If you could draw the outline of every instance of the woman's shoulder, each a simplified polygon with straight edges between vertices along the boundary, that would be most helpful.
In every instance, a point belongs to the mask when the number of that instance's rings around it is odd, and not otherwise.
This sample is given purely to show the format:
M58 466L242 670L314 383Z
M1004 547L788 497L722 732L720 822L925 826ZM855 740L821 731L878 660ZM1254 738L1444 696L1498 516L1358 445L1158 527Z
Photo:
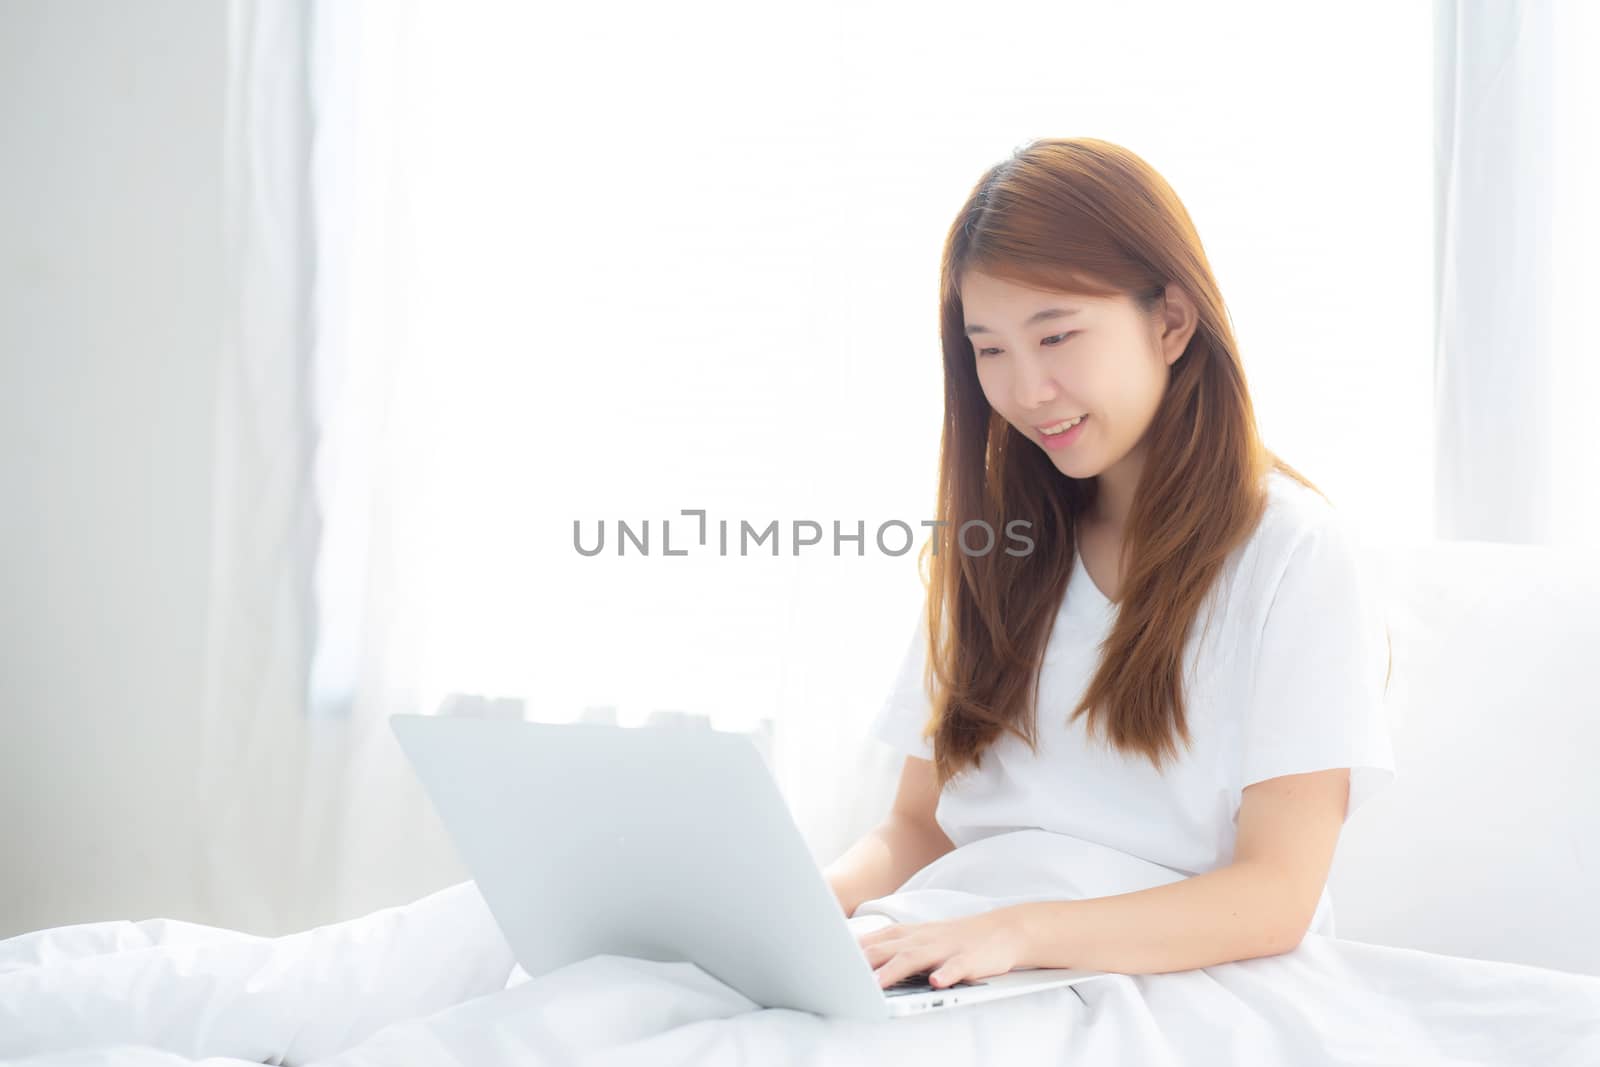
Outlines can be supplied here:
M1235 619L1244 624L1259 616L1270 602L1291 558L1312 537L1338 534L1339 514L1333 505L1316 490L1274 468L1265 479L1266 505L1256 528L1234 552L1225 569L1224 582Z
M1259 525L1251 540L1255 543L1256 554L1263 559L1286 560L1306 538L1318 533L1341 532L1342 517L1334 505L1318 491L1302 483L1281 470L1273 469L1266 478L1266 507Z
M1247 655L1262 627L1292 557L1306 542L1338 517L1333 505L1320 493L1275 468L1265 477L1266 505L1256 528L1229 554L1209 595L1201 641L1214 627L1217 633L1208 653L1217 663L1248 662ZM1202 673L1221 668L1196 667Z

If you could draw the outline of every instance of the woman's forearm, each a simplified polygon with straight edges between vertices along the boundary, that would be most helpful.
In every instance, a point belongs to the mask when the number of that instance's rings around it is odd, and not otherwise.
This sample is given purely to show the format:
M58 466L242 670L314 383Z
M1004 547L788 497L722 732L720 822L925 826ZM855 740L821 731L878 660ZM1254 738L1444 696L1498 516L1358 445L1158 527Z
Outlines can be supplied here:
M1179 881L1119 895L1076 900L1030 902L999 909L1016 926L1028 951L1018 967L1069 967L1136 975L1186 970L1290 951L1305 937L1310 920L1295 909L1296 896L1285 880L1263 865L1237 863Z
M955 847L936 825L925 825L891 814L824 869L824 875L838 898L848 918L862 902L892 893L914 874Z

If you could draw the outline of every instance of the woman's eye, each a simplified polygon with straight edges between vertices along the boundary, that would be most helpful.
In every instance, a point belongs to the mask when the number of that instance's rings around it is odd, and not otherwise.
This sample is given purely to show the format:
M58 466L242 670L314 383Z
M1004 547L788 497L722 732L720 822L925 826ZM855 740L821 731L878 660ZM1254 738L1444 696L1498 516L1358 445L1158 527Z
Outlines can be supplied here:
M1053 347L1057 346L1080 331L1068 331L1068 332L1045 338L1042 343L1050 344ZM1000 350L992 348L981 348L976 350L976 356L981 358L986 356L990 353L994 353Z

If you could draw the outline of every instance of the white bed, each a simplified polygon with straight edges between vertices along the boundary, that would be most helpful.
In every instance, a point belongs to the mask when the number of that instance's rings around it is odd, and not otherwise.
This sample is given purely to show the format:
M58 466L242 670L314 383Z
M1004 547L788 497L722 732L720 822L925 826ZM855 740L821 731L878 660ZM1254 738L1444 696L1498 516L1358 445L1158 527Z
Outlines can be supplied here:
M1072 1064L1076 1067L1363 1064L1596 1067L1600 1051L1600 806L1588 765L1600 747L1600 714L1589 673L1600 638L1600 579L1577 554L1483 544L1374 550L1372 558L1387 590L1395 639L1398 779L1347 826L1330 882L1339 936L1311 934L1292 952L1181 973L1106 976L1074 987L871 1025L761 1008L693 966L600 955L532 980L518 968L472 883L462 883L406 905L274 940L169 920L103 922L45 930L0 942L0 1058L39 1065L244 1063L496 1066L500 1064L758 1065L920 1063ZM982 902L963 890L962 864L984 860L976 849L910 890L876 903L884 914L910 921L969 911ZM1136 887L1144 861L1087 847L1050 890L1061 897L1106 895ZM1149 885L1172 873L1148 864ZM881 915L858 915L852 925L878 925Z
M878 1064L908 1058L920 1063L1126 1065L1490 1064L1589 1067L1600 1062L1600 978L1311 935L1293 952L1192 971L1140 976L1108 975L1082 985L877 1024L827 1019L788 1009L763 1009L692 965L599 955L530 981L513 960L473 883L466 882L399 908L273 940L175 922L110 922L45 931L0 943L0 1054L38 1065L238 1063L529 1066L551 1064L723 1065ZM934 886L887 900L907 919L968 910L962 892ZM1126 882L1100 888L1091 875L1064 894L1123 891ZM869 915L852 926L885 921Z

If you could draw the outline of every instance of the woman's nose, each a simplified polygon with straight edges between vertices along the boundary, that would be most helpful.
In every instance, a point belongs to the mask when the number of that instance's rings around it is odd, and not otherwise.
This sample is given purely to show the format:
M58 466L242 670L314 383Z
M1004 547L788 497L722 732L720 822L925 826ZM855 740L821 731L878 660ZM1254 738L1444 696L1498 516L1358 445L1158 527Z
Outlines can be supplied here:
M1057 389L1048 367L1042 361L1024 356L1016 361L1013 387L1016 401L1022 409L1032 409L1053 399Z

